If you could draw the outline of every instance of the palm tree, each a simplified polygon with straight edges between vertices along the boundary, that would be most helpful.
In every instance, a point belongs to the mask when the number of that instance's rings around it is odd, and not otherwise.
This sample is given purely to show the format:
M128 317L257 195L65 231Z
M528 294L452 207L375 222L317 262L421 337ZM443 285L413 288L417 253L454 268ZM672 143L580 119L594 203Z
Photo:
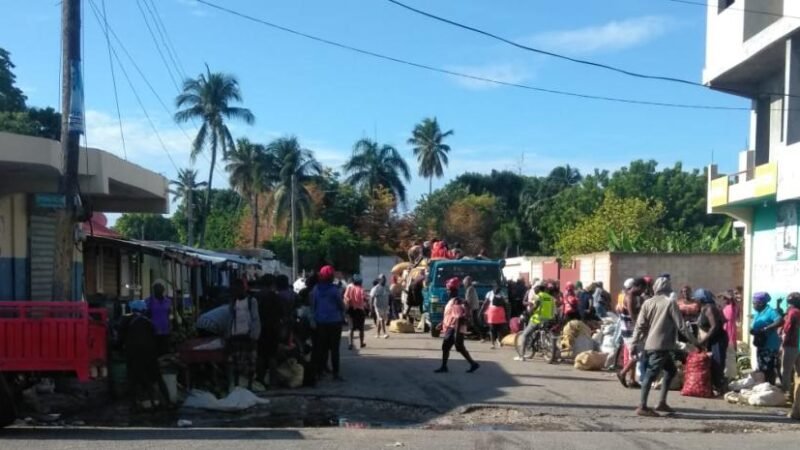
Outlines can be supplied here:
M434 177L441 178L443 175L443 166L447 166L449 162L448 158L448 154L451 149L450 146L443 143L444 139L454 134L453 130L449 130L443 133L440 128L437 119L435 118L425 118L421 123L417 124L412 132L412 137L407 142L413 146L413 151L418 160L419 168L419 175L429 180L429 197L432 192L432 181Z
M194 79L186 79L183 84L183 92L176 97L176 108L184 108L175 113L175 121L186 122L197 119L201 124L193 143L191 157L193 162L205 147L210 151L210 166L206 191L205 206L203 210L203 225L200 230L199 246L203 247L205 239L205 225L210 209L212 182L218 152L221 148L223 160L227 158L229 152L234 146L233 139L225 120L238 119L250 124L254 123L254 117L250 110L242 107L230 106L234 102L242 102L242 97L238 82L234 76L222 73L214 73L206 66L207 71Z
M354 144L353 154L343 167L345 172L350 175L347 180L350 185L366 190L371 196L375 189L381 186L392 192L396 200L402 203L406 203L406 188L404 182L410 182L410 172L407 164L398 151L393 147L386 144L380 145L375 141L368 139L361 139Z
M583 178L579 170L568 165L555 167L547 177L548 182L555 184L560 190L578 184Z
M196 182L197 171L190 169L181 169L178 173L178 179L170 181L170 185L175 188L168 191L173 195L173 202L181 201L186 212L187 220L187 245L192 246L194 242L194 220L193 213L198 204L198 199L197 192L208 183L204 182Z
M248 201L251 211L253 223L253 247L257 248L259 244L258 234L259 224L259 194L271 189L278 178L273 155L267 151L263 145L253 143L245 138L241 138L236 141L236 146L229 154L226 170L229 174L230 185L244 198Z
M274 219L276 223L281 219L286 218L291 214L291 205L292 179L294 176L295 196L295 212L301 223L310 215L311 207L311 195L306 186L308 182L322 174L322 165L315 159L312 151L302 148L295 135L276 139L267 145L267 151L273 155L278 169L278 178L274 193Z

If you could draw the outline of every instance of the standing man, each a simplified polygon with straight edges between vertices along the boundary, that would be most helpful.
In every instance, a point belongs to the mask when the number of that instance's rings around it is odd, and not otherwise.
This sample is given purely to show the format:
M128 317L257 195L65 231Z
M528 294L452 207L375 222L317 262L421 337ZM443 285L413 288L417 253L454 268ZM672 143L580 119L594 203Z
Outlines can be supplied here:
M647 417L659 417L658 411L670 415L676 413L667 403L667 395L670 390L663 387L660 391L660 401L654 410L646 406L652 384L663 371L662 387L670 386L673 379L677 372L673 354L675 349L678 332L682 335L693 345L697 346L697 340L691 332L684 321L676 303L669 298L672 292L670 278L660 277L655 282L653 288L655 295L644 303L636 323L632 341L637 347L641 347L643 342L644 356L648 365L643 376L640 403L636 411L637 415Z
M314 331L312 357L318 376L322 375L326 367L329 354L331 363L334 380L341 381L339 353L345 308L341 291L333 282L335 271L332 266L326 265L320 269L318 283L311 292L311 306L316 327Z
M384 274L381 274L378 279L378 284L373 287L370 294L371 305L374 311L377 328L377 337L386 339L389 337L386 330L388 319L390 296L390 292L386 285L386 278Z
M465 290L465 298L474 332L479 335L483 341L483 333L480 318L480 313L479 313L481 305L475 284L471 276L466 276L463 281L463 283Z
M152 285L152 295L144 302L146 303L147 315L150 319L155 330L157 354L159 356L166 354L170 351L170 343L169 343L171 328L170 317L172 305L172 300L165 295L165 287L161 282L157 281Z
M455 346L456 350L465 358L470 365L466 373L473 373L481 366L472 359L464 344L464 338L467 331L468 314L464 300L458 297L458 293L461 282L457 277L449 279L446 283L446 288L448 292L449 300L445 308L442 329L444 336L442 347L442 366L434 372L437 373L447 373L448 369L447 365L452 347Z
M230 305L231 325L228 343L229 361L232 369L230 383L231 387L245 385L251 390L256 368L257 346L261 333L261 326L258 303L246 290L244 281L240 278L235 278L231 284L231 301Z
M149 409L159 405L159 401L153 389L154 385L158 384L162 399L165 404L169 404L169 394L160 372L157 351L157 342L155 328L151 320L146 316L147 308L146 303L140 299L128 303L132 314L124 318L120 328L120 338L125 350L128 383L133 397L134 406L138 408Z

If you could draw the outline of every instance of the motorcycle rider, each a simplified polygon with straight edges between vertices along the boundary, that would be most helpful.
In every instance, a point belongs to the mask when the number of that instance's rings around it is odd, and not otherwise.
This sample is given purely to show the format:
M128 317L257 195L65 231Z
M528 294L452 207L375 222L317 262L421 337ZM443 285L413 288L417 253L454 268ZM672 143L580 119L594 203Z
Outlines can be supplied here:
M475 372L481 365L474 361L465 347L464 342L464 338L467 331L467 325L469 318L466 302L458 296L461 281L458 277L450 278L446 283L446 288L448 293L449 299L444 311L444 319L442 325L442 330L444 334L444 338L442 346L442 366L433 372L438 373L445 373L449 371L447 365L451 348L455 346L456 350L465 358L470 365L467 373Z
M546 323L554 319L556 310L556 299L551 295L540 285L537 285L533 288L534 294L531 298L531 305L530 303L531 312L529 321L524 330L522 335L523 343L523 355L527 354L528 344L533 344L530 340L531 335L542 327ZM513 360L521 361L525 361L525 356L517 356Z

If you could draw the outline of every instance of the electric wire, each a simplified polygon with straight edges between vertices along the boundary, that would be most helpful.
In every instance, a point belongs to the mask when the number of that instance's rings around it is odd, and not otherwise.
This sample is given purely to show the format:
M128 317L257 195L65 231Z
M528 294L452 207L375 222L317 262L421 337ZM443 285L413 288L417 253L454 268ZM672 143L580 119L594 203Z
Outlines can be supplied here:
M711 110L748 111L751 108L715 105L691 104L643 100L591 94L547 88L518 83L509 82L465 73L415 62L340 43L276 24L205 0L196 0L197 2L226 13L278 30L331 46L380 59L447 75L488 83L518 88L538 92L585 99L620 103L684 109Z
M634 71L606 64L588 60L571 57L563 54L532 47L481 29L458 22L411 6L396 0L385 0L388 2L412 12L440 22L444 23L494 39L523 50L575 63L602 69L614 72L635 78L681 84L706 89L712 88L700 82L675 77L649 74ZM735 94L750 96L750 93L735 89L718 87L714 90ZM766 92L760 92L759 95L766 95L786 97L800 97L794 94Z
M136 0L136 4L141 14L142 18L151 37L158 53L161 59L176 90L180 90L179 84L178 84L170 66L162 50L155 33L152 28L145 12L143 8L140 0Z
M108 24L106 6L106 0L102 0L101 4L104 24L103 30L105 35L108 52L108 56L111 76L114 93L114 97L119 127L120 137L125 160L128 160L127 151L123 128L121 113L119 102L118 90L116 80L115 70L113 58L111 51L111 44L108 29Z

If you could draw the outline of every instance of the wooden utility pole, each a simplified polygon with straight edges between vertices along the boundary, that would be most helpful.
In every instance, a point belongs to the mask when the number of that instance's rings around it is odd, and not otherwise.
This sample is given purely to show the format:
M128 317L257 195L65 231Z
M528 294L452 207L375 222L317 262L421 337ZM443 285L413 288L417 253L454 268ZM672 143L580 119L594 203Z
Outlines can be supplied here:
M57 210L55 254L53 282L53 300L80 300L73 297L73 263L75 240L75 225L79 201L78 194L79 139L84 130L83 97L83 85L81 65L81 17L81 0L62 0L62 64L61 73L62 89L61 146L63 158L59 190L64 202L63 208Z
M297 279L298 273L298 254L296 232L297 234L296 225L296 176L294 173L291 178L291 195L290 199L291 215L291 234L292 256L292 284Z

